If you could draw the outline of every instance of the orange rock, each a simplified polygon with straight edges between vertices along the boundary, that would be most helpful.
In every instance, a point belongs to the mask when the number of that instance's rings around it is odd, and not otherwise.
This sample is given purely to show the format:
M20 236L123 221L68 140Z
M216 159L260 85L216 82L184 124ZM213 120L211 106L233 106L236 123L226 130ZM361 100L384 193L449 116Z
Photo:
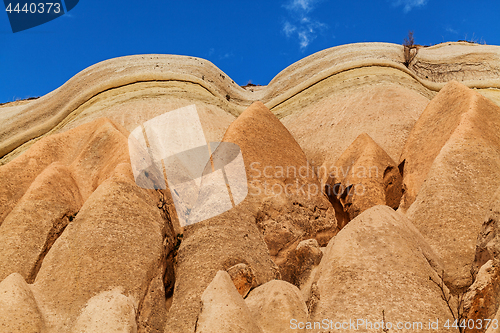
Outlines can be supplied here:
M329 176L329 181L325 190L334 206L342 205L342 211L337 213L338 220L342 219L341 227L364 211L376 205L387 205L394 209L398 208L402 192L402 178L396 164L382 148L374 142L370 136L365 133L359 136L339 158Z
M302 150L290 133L270 111L261 102L255 102L234 121L228 129L223 140L238 144L241 149L246 168L249 181L249 196L253 197L253 204L258 206L257 223L264 236L272 257L279 267L282 279L297 284L295 255L294 251L300 241L305 239L316 238L321 245L326 245L329 240L338 230L333 208L322 191L321 185L313 169Z
M500 261L496 260L490 260L482 266L478 273L475 281L469 289L464 298L464 312L467 320L472 320L477 323L482 322L486 325L486 319L490 319L493 320L499 308L500 302ZM484 332L485 328L479 328L474 324L474 328L466 330L469 332Z
M331 240L321 261L309 295L310 321L321 321L325 318L332 320L333 324L354 321L355 325L357 319L362 320L358 330L368 332L382 332L380 323L384 320L393 324L393 330L398 322L419 322L428 326L429 318L438 319L440 324L449 320L454 321L445 302L440 297L441 291L430 279L441 281L436 271L440 272L439 259L409 220L388 206L376 206L367 210L354 219ZM322 327L310 332L331 332L335 330L330 327ZM430 332L425 325L420 330ZM399 304L411 304L411 306L397 306ZM380 326L372 328L376 321Z
M255 280L255 276L250 267L246 264L240 263L228 269L227 271L231 278L236 288L242 297L246 297L251 288L255 285L256 281Z
M418 121L402 156L405 161L404 172L404 182L407 191L404 195L402 206L403 210L411 202L411 198L416 195L415 200L405 214L414 223L429 243L443 259L445 267L445 282L455 292L465 289L472 284L471 268L474 260L476 240L482 224L485 212L489 208L491 197L500 185L500 108L488 99L456 82L450 82L433 100Z

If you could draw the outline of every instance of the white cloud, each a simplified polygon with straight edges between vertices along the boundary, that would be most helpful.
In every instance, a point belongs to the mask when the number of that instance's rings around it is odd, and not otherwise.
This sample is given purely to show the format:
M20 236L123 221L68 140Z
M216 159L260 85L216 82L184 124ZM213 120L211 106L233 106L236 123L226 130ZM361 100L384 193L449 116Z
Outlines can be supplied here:
M291 0L285 7L289 10L296 11L300 11L308 13L309 12L313 9L315 4L318 0Z
M291 36L297 29L297 27L289 22L287 20L284 24L283 29L283 31L287 37L291 37Z
M298 40L300 48L303 50L317 37L317 33L327 28L327 25L314 19L309 16L309 13L314 10L316 3L320 0L288 0L284 6L287 10L290 18L284 22L282 30L287 38L296 37Z
M394 6L403 6L403 9L405 13L406 13L412 10L413 8L425 6L427 4L428 0L394 0L393 2Z
M448 26L445 30L450 33L454 34L458 34L458 31Z

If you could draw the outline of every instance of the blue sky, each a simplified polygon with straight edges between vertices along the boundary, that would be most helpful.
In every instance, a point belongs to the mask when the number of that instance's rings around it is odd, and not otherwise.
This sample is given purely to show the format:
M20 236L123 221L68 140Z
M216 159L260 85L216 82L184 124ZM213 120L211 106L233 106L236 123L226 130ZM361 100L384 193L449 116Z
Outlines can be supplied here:
M241 85L250 82L265 85L284 68L306 56L327 48L348 43L377 41L382 42L402 43L409 30L414 30L416 43L424 45L466 39L500 46L500 0L380 0L364 1L306 0L200 1L186 0L180 1L80 0L79 4L67 14L43 25L13 34L5 11L0 12L0 103L46 94L60 86L78 72L100 61L124 55L156 53L188 55L208 59Z

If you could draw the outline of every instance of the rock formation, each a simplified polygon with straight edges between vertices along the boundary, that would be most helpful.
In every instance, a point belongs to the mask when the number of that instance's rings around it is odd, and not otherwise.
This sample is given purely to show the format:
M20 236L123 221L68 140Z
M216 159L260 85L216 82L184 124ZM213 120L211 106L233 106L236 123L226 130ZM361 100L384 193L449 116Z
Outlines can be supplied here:
M211 63L203 59L171 55L140 55L107 60L83 70L56 90L38 99L0 105L0 332L76 333L81 332L197 333L204 332L327 332L342 329L370 332L459 332L451 326L455 318L463 320L500 319L499 299L500 133L500 47L450 42L420 49L412 64L404 66L403 46L384 43L362 43L335 47L310 55L280 72L267 86L241 87ZM179 209L169 188L145 189L136 183L128 146L130 133L149 120L189 105L195 105L206 141L232 143L240 148L249 189L246 198L220 215L189 225L182 226L178 217L201 212ZM216 149L204 170L207 174L221 170L214 161L220 150ZM355 185L361 184L366 191L356 193ZM487 332L499 331L493 324ZM476 326L470 332L486 331Z
M439 282L440 260L409 220L399 213L386 206L375 206L365 211L347 225L328 245L309 295L311 322L320 322L326 318L342 323L358 319L365 320L357 329L368 332L379 331L384 327L373 328L374 323L379 323L383 320L395 324L399 322L420 322L426 326L423 331L429 332L429 318L440 318L445 321L452 318L446 304L440 297L441 291L433 281ZM322 328L318 332L328 332L332 327ZM402 304L413 304L406 307Z
M405 193L402 200L402 211L411 203L406 214L443 259L445 266L445 281L455 289L462 289L472 284L471 268L474 259L476 240L486 211L490 202L490 197L483 194L488 192L493 195L500 185L500 107L478 93L454 81L446 85L430 103L416 124L407 142L401 158L404 163L404 183Z
M340 157L335 164L333 169L329 167L328 179L325 190L336 210L338 219L343 221L338 224L342 227L365 210L376 205L386 205L395 209L399 207L402 191L402 178L397 165L365 132L355 140Z

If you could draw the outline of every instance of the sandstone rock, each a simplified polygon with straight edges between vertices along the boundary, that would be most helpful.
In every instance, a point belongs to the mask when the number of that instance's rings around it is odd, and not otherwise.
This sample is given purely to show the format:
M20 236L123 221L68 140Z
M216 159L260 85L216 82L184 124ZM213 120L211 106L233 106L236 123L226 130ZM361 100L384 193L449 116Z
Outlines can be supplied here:
M130 131L143 122L167 111L195 103L203 109L208 120L212 119L211 126L221 137L226 127L235 118L230 114L237 115L252 102L251 94L240 87L219 69L207 60L191 57L172 55L136 55L107 60L91 66L77 74L57 90L26 105L21 106L7 117L0 117L5 126L0 126L0 156L18 147L21 153L28 147L30 139L70 129L105 116ZM228 93L233 97L231 101L225 100ZM28 141L27 146L22 144Z
M367 322L380 323L385 315L385 321L393 323L394 328L398 322L423 322L422 332L432 332L428 327L429 318L439 318L440 323L453 318L446 304L440 297L441 291L432 280L439 283L440 279L436 271L440 271L439 260L413 225L404 216L387 206L375 206L362 213L337 234L329 243L324 257L318 267L319 271L310 296L313 300L310 315L311 322L320 322L326 318L333 321L333 325L358 319L364 320L363 325L359 326L359 331L378 332L383 328L375 329L366 328ZM332 330L323 328L314 332L327 332ZM416 330L401 330L408 332Z
M251 268L247 264L240 263L228 269L227 271L231 278L236 288L242 297L246 297L251 288L255 286L256 281L255 280L255 276Z
M82 205L82 198L78 188L68 168L58 162L54 162L49 166L37 177L17 204L0 226L0 280L15 272L21 274L29 283L33 282L44 258L55 241L74 217Z
M43 170L53 163L58 162L68 168L81 194L84 202L105 179L109 178L118 164L129 161L127 142L127 132L121 127L114 124L107 119L99 119L73 130L56 135L52 135L37 142L24 154L10 163L0 167L1 182L0 191L0 224L5 219L23 196L36 178L41 174Z
M373 140L369 135L363 133L350 145L335 164L334 168L329 175L328 187L325 189L331 201L339 201L342 205L343 210L339 215L346 216L347 220L340 224L341 227L367 209L377 205L386 205L396 209L398 208L402 193L402 177L395 162Z
M499 102L500 98L497 88L498 46L457 43L445 43L420 49L418 57L409 69L403 65L403 46L389 43L358 43L338 46L318 52L297 62L282 71L265 87L243 89L209 61L200 58L172 55L136 55L107 60L83 70L59 88L43 97L28 102L20 101L1 106L5 111L0 112L0 157L16 148L15 154L9 154L1 163L26 150L31 140L52 132L63 131L100 117L106 117L130 130L146 119L151 119L158 110L166 105L174 109L194 103L221 117L237 115L255 100L261 100L281 118L284 113L299 113L328 96L331 104L338 101L333 95L338 92L349 95L360 87L375 88L380 85L406 91L397 101L389 102L388 107L399 106L396 110L405 110L409 100L424 96L429 99L449 80L459 80L471 87L481 88L480 92ZM408 132L402 126L403 134L388 128L383 131L399 137L392 145L387 139L388 147L379 140L383 133L378 138L368 133L395 159L390 146L402 145L405 140L398 140ZM226 126L213 123L218 131ZM339 149L336 159L349 143ZM351 142L361 131L346 140ZM326 95L320 87L328 88ZM457 58L465 59L457 64Z
M490 260L482 266L477 275L476 279L465 295L464 300L464 310L467 320L473 319L476 323L487 319L494 319L495 316L499 309L500 301L500 262L498 261ZM472 329L468 329L468 332L485 332L484 328L480 329L476 327Z
M457 79L500 104L498 73L500 47L449 43L421 49L409 69L402 65L403 46L384 43L361 43L324 50L293 64L276 76L267 87L243 89L208 61L190 57L163 55L144 55L111 59L84 70L60 88L36 100L0 106L0 282L0 324L8 325L7 331L61 332L82 331L195 332L203 293L219 270L237 271L232 282L242 286L242 293L280 276L272 259L278 264L283 278L300 286L314 319L326 314L333 319L358 316L372 320L393 320L402 308L402 319L421 316L443 318L439 287L425 277L440 281L427 262L440 274L443 268L411 225L389 209L373 218L362 217L378 206L366 210L331 241L320 266L315 266L320 257L317 247L326 245L348 219L337 218L330 202L321 192L325 179L317 179L317 165L329 169L359 136L366 132L390 158L397 161L412 127L418 122L403 154L407 195L401 206L445 260L447 274L451 263L459 268L445 279L457 291L471 282L455 276L469 274L474 242L492 194L500 185L498 154L498 107L455 83L445 88L417 122L428 102L449 80ZM184 232L175 223L175 211L168 190L154 192L138 188L131 177L127 144L128 131L162 113L195 103L208 141L221 141L229 124L240 114L223 139L241 146L251 184L249 198L228 212L185 229L182 245L173 236ZM497 255L497 208L492 210L478 239L475 264L478 268ZM480 274L488 287L471 289L471 309L493 313L494 307L480 307L481 302L493 304L496 275ZM287 291L263 300L271 305L278 298L288 305ZM225 285L238 300L242 299L226 279ZM380 202L394 207L392 196ZM256 99L266 104L257 103L243 112ZM300 174L286 174L293 168ZM254 273L253 280L244 265Z
M279 273L270 256L264 240L255 223L255 212L248 208L253 206L245 203L251 198L247 197L244 202L232 209L211 219L187 226L184 230L183 239L180 245L176 259L176 281L173 296L172 304L168 313L165 333L175 333L194 332L200 308L201 295L214 278L218 271L227 270L235 265L242 263L252 268L255 275L255 285L260 285L277 277Z
M57 240L45 258L33 286L34 293L44 314L49 331L54 332L69 332L91 298L110 289L121 288L121 292L129 297L137 311L141 312L141 305L153 279L163 273L165 256L167 243L173 244L173 238L156 204L155 192L138 188L134 183L129 164L122 164L117 167L113 176L100 185L85 203L74 220Z
M500 108L488 99L456 82L450 82L435 98L426 109L409 139L402 157L405 162L404 181L409 194L402 201L402 208L412 195L418 194L406 215L422 233L424 237L442 258L445 266L445 282L455 292L466 289L472 283L471 268L474 258L475 247L484 214L490 203L490 199L500 185Z
M495 322L493 322L493 324L489 326L485 333L499 333L500 331L500 324L496 325L495 326ZM496 323L500 323L500 310L499 310L496 315L494 319L495 321L496 319Z
M423 92L395 69L374 67L370 69L356 69L352 72L348 72L329 77L297 95L273 109L273 112L293 112L289 115L280 118L301 146L311 163L325 169L327 174L334 171L335 163L360 134L366 133L389 155L392 160L397 161L413 126L433 95ZM401 82L401 85L387 82L380 82L381 77L392 76L395 82Z
M405 145L400 158L401 167L403 168L405 192L402 199L401 206L401 210L406 211L414 201L421 187L429 172L434 161L452 135L460 125L465 125L461 121L462 115L471 111L473 99L479 97L472 91L455 81L450 81L428 105L416 123L411 132Z
M300 242L295 250L295 254L297 259L298 281L300 286L304 285L304 284L309 278L311 274L313 269L318 266L323 256L323 253L320 248L318 243L315 239L303 240L305 241Z
M272 280L251 291L245 301L257 323L262 329L263 333L274 333L280 332L284 333L297 331L290 328L291 319L295 319L300 322L306 322L308 315L307 308L300 291L297 287L287 282L278 280Z
M77 320L71 332L74 333L87 333L104 332L115 333L113 332L133 333L137 332L134 303L131 299L122 294L118 288L113 290L102 292L90 299Z
M137 315L137 333L163 333L166 323L165 319L168 312L166 298L166 292L164 282L164 278L167 279L167 276L162 274L158 274L151 282L141 305L140 311ZM172 284L176 281L172 280L166 282ZM160 272L164 272L163 267Z
M203 293L202 298L202 308L198 318L196 332L199 333L209 333L213 332L228 333L243 333L247 332L252 333L261 333L262 331L256 323L243 299L236 289L228 273L224 271L219 271Z
M0 332L21 333L33 332L34 333L41 333L45 332L45 323L36 301L30 288L21 275L17 273L13 273L3 280L0 284Z
M337 227L333 208L322 192L320 183L300 147L288 131L270 111L261 102L255 102L232 123L224 137L224 141L236 143L241 148L249 182L249 196L253 201L252 205L258 208L257 217L257 223L263 235L272 257L279 267L282 279L296 283L294 250L302 239L316 238L320 244L327 244L328 240L337 232Z
M473 271L475 275L478 272L480 267L484 265L488 261L493 259L500 260L500 187L494 196L492 200L484 222L479 233L477 241L475 258L473 266Z

